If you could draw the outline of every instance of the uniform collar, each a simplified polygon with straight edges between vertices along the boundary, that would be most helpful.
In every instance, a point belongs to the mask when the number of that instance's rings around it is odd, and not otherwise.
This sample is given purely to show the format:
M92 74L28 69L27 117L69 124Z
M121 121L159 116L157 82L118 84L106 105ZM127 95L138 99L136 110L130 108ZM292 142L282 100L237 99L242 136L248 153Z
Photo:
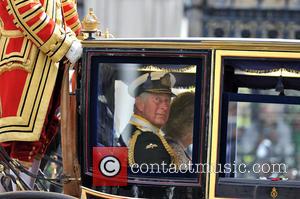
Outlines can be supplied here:
M145 131L149 131L155 133L157 133L163 136L164 136L164 134L162 130L153 125L146 119L139 115L133 114L130 119L129 123L135 126L139 129L145 132Z
M151 132L159 135L164 136L164 134L162 130L153 125L147 120L141 116L135 114L133 115L132 115L128 123L134 126L141 131L146 132ZM119 144L129 146L129 142L133 134L133 132L126 130L126 127L125 129L121 134Z

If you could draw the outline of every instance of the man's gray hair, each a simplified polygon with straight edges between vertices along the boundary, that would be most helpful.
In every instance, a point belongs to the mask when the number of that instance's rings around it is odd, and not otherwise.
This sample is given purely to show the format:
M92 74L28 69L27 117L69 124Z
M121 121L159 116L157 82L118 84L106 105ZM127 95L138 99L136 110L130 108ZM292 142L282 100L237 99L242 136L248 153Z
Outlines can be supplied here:
M138 96L135 98L139 97L140 98L144 101L149 97L150 93L146 92L141 93L139 96ZM136 102L134 105L134 111L133 109L134 113L138 113L137 112Z

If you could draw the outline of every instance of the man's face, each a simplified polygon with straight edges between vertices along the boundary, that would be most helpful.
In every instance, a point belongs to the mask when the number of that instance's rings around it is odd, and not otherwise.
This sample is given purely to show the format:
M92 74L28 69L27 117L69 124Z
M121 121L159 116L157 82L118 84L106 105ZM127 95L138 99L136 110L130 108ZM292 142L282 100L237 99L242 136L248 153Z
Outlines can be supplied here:
M140 113L139 114L150 122L154 125L160 128L161 127L166 123L169 117L170 104L171 98L169 94L148 93L143 99L138 99L137 107Z

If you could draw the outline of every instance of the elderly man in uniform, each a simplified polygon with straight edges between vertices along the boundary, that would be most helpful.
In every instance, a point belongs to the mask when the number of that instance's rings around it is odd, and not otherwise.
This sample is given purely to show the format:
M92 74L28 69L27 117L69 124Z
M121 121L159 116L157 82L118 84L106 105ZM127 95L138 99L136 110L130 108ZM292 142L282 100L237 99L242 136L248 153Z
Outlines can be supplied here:
M135 163L139 164L146 163L146 164L153 163L157 163L159 164L164 163L168 165L172 163L176 163L174 152L165 139L161 127L168 122L171 98L174 95L171 90L175 83L175 78L171 73L157 72L150 73L147 73L139 77L129 85L129 94L135 98L134 113L125 129L122 133L119 139L121 145L129 147L128 155L129 166Z
M62 61L64 58L74 64L81 56L82 52L82 47L80 41L75 37L80 31L80 22L77 14L74 0L0 0L0 140L2 147L5 147L10 156L23 162L30 166L35 159L39 159L43 155L54 136L57 132L59 121L55 114L59 104L60 88L63 72Z

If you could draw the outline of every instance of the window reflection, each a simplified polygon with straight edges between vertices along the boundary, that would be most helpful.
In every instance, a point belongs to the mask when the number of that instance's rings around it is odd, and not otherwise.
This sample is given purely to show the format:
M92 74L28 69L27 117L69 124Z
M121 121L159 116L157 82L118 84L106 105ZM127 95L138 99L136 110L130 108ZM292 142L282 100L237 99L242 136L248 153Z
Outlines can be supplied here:
M237 165L243 164L247 165L247 172L241 172L237 169L234 177L239 178L260 179L281 177L282 178L295 179L299 180L300 158L300 106L295 104L284 104L249 102L235 102L231 101L228 106L227 141L226 162L233 163ZM261 169L252 170L253 166L267 164L271 166L278 163L287 165L284 169L280 170L278 169L273 172L265 168L263 172Z
M92 135L90 142L92 146L123 146L120 138L127 140L125 146L129 146L128 144L132 137L130 133L126 139L125 131L128 125L131 121L134 114L136 99L136 97L129 93L130 87L134 81L142 76L157 73L170 73L175 76L176 82L172 89L172 91L175 95L170 98L173 102L181 93L191 92L195 92L196 71L197 67L196 65L175 64L158 64L120 63L99 63L97 67L92 68L91 76L93 84L91 88L91 114L92 120L90 120ZM189 113L184 116L190 115L192 119L188 125L190 125L182 132L191 131L187 136L182 136L184 144L180 143L175 146L182 146L181 156L185 155L186 159L191 159L193 154L192 149L194 118L194 110L192 108ZM171 135L168 139L167 137L166 126L164 125L159 127L160 131L165 140L170 140ZM160 145L151 142L147 145L154 147ZM193 93L191 102L193 107L195 95ZM179 114L168 118L176 118L184 115ZM142 155L149 160L152 158L148 156ZM176 106L185 106L183 103ZM182 107L177 110L184 110ZM169 105L171 105L171 101L168 101ZM148 110L147 114L151 112Z

